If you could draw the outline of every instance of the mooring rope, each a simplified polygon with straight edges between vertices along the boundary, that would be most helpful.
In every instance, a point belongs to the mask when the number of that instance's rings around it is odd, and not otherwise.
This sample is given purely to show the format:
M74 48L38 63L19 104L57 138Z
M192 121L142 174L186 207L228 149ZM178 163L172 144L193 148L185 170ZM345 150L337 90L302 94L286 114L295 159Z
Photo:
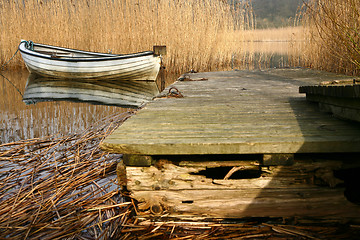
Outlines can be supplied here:
M6 65L15 57L19 50L19 47L21 43L25 42L25 47L31 50L32 50L34 49L34 45L32 41L30 41L22 40L19 44L16 51L10 59L2 65L1 64L0 71L0 75L10 83L19 93L23 98L23 95L19 89L7 78L1 73L5 68Z
M0 73L3 69L4 71L4 67L8 64L9 64L9 62L15 57L19 50L19 47L22 42L27 42L25 44L29 41L24 41L26 40L22 41L21 41L18 46L15 53L14 54L9 60L9 61L8 61L2 65L1 65L0 69Z
M15 57L19 50L19 48L17 48L17 49L13 56L6 62L1 66L0 71L0 72L3 71L5 66Z
M16 51L10 59L2 65L1 64L0 71L0 72L3 71L5 66L15 57L19 50L19 47L21 43L25 42L25 46L27 49L34 50L34 45L32 41L30 40L31 41L22 40L19 44Z
M18 92L21 96L23 99L23 95L19 89L7 78L2 74L1 73L0 71L0 75L12 85Z

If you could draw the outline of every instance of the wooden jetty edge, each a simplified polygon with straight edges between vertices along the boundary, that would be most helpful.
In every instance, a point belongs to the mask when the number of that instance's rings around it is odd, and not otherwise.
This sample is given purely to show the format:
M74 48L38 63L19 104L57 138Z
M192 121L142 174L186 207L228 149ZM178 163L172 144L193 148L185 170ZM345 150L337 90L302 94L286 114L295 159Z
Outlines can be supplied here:
M360 86L359 81L353 80L335 81L328 82L323 82L319 85L302 86L298 89L300 93L306 93L306 98L308 101L317 102L321 111L329 112L340 118L347 119L360 122Z
M348 77L305 69L271 69L263 71L241 71L194 73L188 74L181 80L164 90L165 94L174 86L183 97L169 97L157 98L148 104L105 139L100 147L106 151L124 154L124 161L118 165L119 179L139 203L139 208L152 214L179 217L210 217L227 218L256 217L290 217L301 216L331 219L342 218L359 219L360 211L358 206L349 202L344 196L344 189L338 187L343 181L334 177L334 170L343 170L346 164L342 160L353 160L360 151L360 124L343 121L319 111L317 106L306 101L305 95L299 93L299 86L317 84L323 81L342 80ZM354 153L348 157L344 154L342 159L298 159L293 155L300 153Z

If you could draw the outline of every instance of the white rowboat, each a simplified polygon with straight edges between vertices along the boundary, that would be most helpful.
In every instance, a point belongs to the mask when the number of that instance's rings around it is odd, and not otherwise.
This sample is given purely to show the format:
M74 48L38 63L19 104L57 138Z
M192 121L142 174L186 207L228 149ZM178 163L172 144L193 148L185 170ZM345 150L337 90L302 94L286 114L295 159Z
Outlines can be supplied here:
M88 79L99 78L110 78L122 80L145 81L155 81L159 71L161 63L161 56L156 55L151 51L122 55L102 53L91 52L54 46L35 43L28 41L21 41L19 48L23 59L28 69L31 73L35 73L44 76L59 78L70 78L75 79L84 78Z

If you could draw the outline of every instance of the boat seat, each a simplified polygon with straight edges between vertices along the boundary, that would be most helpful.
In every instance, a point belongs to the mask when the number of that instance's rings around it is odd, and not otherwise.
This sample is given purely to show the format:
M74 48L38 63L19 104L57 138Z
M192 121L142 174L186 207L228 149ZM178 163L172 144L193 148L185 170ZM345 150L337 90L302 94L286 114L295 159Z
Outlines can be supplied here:
M58 57L65 56L69 56L72 54L70 53L63 52L59 53L51 51L47 51L37 50L35 52L39 53L53 56Z

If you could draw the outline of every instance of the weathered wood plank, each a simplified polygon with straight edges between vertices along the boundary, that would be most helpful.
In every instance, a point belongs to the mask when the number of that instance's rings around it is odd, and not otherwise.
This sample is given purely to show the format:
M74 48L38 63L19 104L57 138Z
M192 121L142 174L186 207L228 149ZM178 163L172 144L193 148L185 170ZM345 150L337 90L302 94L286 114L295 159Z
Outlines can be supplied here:
M360 86L355 79L351 82L347 81L343 81L323 82L319 85L306 86L302 86L298 89L300 93L306 93L306 100L314 102L318 102L320 110L331 113L335 116L339 118L345 119L349 119L355 121L360 122Z
M317 95L333 97L350 98L360 98L360 85L355 85L351 83L352 84L346 85L326 85L306 86L302 86L298 89L300 93L305 93L313 95Z
M269 189L252 189L204 190L160 191L151 191L152 205L162 206L163 211L157 212L160 214L167 213L171 216L188 217L238 218L253 217L315 217L331 219L359 219L360 209L355 205L348 202L342 194L343 189L322 189L318 188L298 189ZM149 197L149 191L138 191L133 195L137 199L145 199Z
M267 142L260 138L252 138L247 141L243 139L235 144L231 139L223 138L209 139L203 138L201 143L197 143L198 139L175 139L171 140L167 139L161 139L155 144L139 144L139 142L145 139L138 138L123 144L106 145L102 148L111 152L122 152L134 154L162 155L203 154L253 154L276 153L304 153L315 152L319 153L332 152L358 152L360 148L357 144L358 138L349 139L347 136L341 137L337 137L330 142L328 138L320 136L311 138L313 140L297 139L296 136L292 138L280 137L273 138Z
M264 154L263 156L263 160L262 165L267 166L273 166L280 165L278 166L285 165L292 165L294 162L294 154L290 154L283 153L279 154Z

